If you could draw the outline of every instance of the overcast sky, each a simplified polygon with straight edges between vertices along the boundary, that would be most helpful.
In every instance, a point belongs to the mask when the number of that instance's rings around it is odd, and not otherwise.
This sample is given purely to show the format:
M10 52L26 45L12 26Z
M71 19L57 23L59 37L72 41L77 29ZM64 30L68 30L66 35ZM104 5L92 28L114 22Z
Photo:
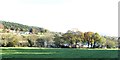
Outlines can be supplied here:
M77 28L81 31L83 32L90 31L97 32L101 34L106 34L112 36L118 36L118 1L120 0L0 0L0 20L8 21L13 22L15 22L27 25L36 26L42 27L48 29L52 31L62 32L66 32L68 30L73 28Z

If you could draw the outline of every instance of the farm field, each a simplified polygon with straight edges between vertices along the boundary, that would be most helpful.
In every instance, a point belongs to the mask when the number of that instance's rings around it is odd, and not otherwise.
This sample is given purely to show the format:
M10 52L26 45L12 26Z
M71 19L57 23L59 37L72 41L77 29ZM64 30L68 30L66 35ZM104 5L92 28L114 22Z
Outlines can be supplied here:
M7 47L2 47L2 52L0 54L2 54L2 58L118 58L118 50L116 49L106 49L108 50L102 49L84 49L76 48L78 49L74 48L36 48L30 47L32 48L26 47L28 48L23 47L19 48L15 48L9 47L11 48Z

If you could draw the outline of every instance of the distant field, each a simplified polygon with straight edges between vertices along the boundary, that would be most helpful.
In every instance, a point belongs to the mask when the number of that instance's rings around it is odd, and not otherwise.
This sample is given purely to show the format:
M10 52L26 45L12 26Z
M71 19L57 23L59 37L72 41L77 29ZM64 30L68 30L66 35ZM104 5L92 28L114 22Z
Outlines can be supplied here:
M0 54L2 54L2 59L3 58L118 58L118 50L116 49L107 49L109 50L101 49L82 49L78 48L80 49L68 48L22 48L24 47L20 48L9 48L5 47L7 48L2 48L2 53L1 52Z

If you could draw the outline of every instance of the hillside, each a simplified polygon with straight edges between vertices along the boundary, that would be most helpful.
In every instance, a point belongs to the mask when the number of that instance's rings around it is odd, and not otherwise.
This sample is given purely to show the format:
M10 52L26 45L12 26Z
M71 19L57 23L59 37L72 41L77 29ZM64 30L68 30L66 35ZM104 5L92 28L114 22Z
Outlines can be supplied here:
M17 23L13 22L0 21L0 24L1 22L4 26L4 30L5 29L18 30L18 29L25 32L31 30L29 29L33 29L38 32L46 32L47 30L43 28L34 26L30 26Z

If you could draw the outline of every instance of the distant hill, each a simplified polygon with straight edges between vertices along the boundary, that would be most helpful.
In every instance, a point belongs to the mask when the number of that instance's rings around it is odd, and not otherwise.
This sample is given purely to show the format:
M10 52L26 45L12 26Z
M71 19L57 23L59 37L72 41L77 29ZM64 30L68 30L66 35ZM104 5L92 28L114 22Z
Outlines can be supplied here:
M30 26L17 23L13 22L1 21L0 22L0 23L4 25L4 29L19 30L18 29L25 32L31 30L29 29L33 29L37 32L44 32L49 31L47 29L39 27L34 26Z

